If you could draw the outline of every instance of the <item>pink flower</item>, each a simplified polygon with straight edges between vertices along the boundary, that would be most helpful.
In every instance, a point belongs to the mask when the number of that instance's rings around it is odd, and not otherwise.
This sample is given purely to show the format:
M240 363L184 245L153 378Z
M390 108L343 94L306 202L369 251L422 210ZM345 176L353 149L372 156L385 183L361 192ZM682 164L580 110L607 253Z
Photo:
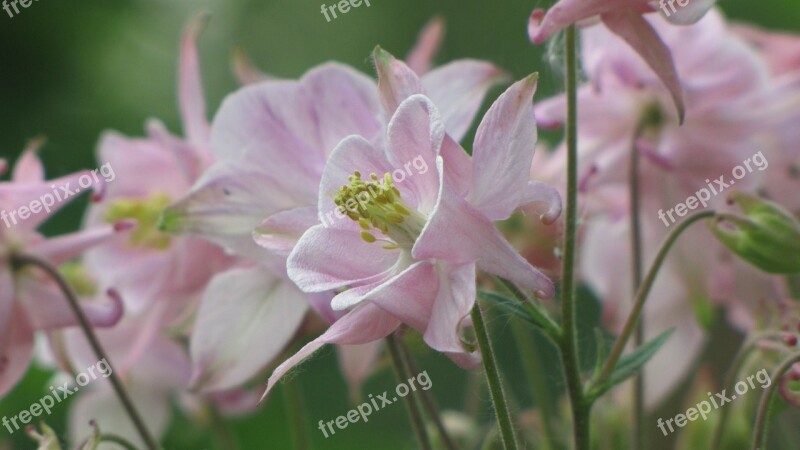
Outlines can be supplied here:
M608 29L621 38L637 52L665 85L678 110L680 121L683 121L684 110L683 91L669 50L651 23L643 18L643 14L659 10L672 23L684 25L695 23L714 5L715 0L561 0L546 12L541 9L534 10L530 17L528 30L531 41L535 44L541 44L558 31L574 23L591 23L598 17Z
M13 267L12 258L14 254L24 253L44 259L56 266L72 260L89 248L108 239L117 231L124 230L124 226L105 225L66 235L47 239L36 231L39 225L68 202L58 201L44 210L42 196L52 196L54 191L61 192L61 186L68 186L73 192L80 178L90 176L90 172L80 172L49 181L44 180L44 168L35 153L40 142L33 142L18 160L10 182L0 182L0 211L4 223L0 224L0 396L5 395L17 382L24 373L32 357L35 331L48 331L76 325L77 321L66 300L53 282L35 269ZM115 325L122 315L122 304L113 300L110 304L86 304L83 311L94 326L107 327Z
M600 27L582 30L583 62L590 82L579 89L579 168L582 178L583 242L581 258L581 277L603 301L603 315L609 327L617 331L629 313L632 295L629 252L630 222L628 175L631 151L640 152L641 214L645 268L650 264L659 244L676 225L659 219L671 212L676 220L683 220L673 209L697 191L722 176L727 183L731 178L732 169L764 148L765 160L734 185L738 189L755 189L766 177L764 162L773 167L772 151L762 146L770 140L782 115L774 105L776 86L771 82L768 67L756 52L729 30L721 15L713 9L698 24L677 28L654 20L650 21L669 47L686 90L686 121L682 126L666 112L671 106L670 95L647 64L616 35ZM687 231L670 253L643 312L650 338L674 326L677 331L644 371L648 386L647 402L650 407L663 400L688 371L703 348L705 320L714 303L732 303L719 285L723 277L721 266L726 263L721 247L702 226ZM540 103L536 113L541 125L562 124L566 113L563 96ZM543 163L547 176L562 185L566 150L562 146ZM724 207L726 195L724 191L696 209Z
M330 62L313 69L298 80L269 80L242 88L225 100L213 123L211 147L219 161L196 183L190 195L172 206L165 217L165 226L171 230L197 234L223 246L231 253L244 257L259 265L235 270L215 279L209 288L200 309L191 344L195 387L206 390L226 389L243 383L273 360L295 334L310 305L332 323L342 314L330 310L331 293L303 294L286 276L285 260L300 236L309 228L319 223L316 211L317 197L325 163L331 151L346 136L356 134L380 141L393 109L382 109L374 81L346 66ZM451 63L427 73L420 82L446 108L448 129L458 137L465 134L487 90L505 76L494 65L479 61L465 60ZM360 378L364 371L354 367L351 373ZM363 355L370 360L375 352L372 348Z
M648 194L670 197L662 204L672 206L706 184L705 180L729 174L734 167L757 152L765 132L771 130L781 113L770 107L775 92L766 66L760 56L729 31L723 17L713 10L695 25L678 28L653 21L653 25L664 38L675 58L676 65L686 88L686 122L682 125L667 113L670 108L670 97L653 72L620 38L598 26L582 31L583 59L589 82L579 88L579 162L581 174L587 176L583 187L589 189L603 184L627 181L629 155L634 141L642 155L642 179ZM564 123L566 111L564 95L540 103L536 110L539 126L553 127ZM554 178L562 176L565 153L563 147L548 161L544 170ZM754 187L761 173L756 171L740 182ZM668 186L657 181L657 173L670 174ZM647 121L643 131L636 133L643 121ZM645 214L657 214L657 209Z
M390 121L383 146L377 146L359 135L345 138L331 154L320 184L318 216L324 223L334 210L350 218L313 226L303 235L287 261L289 276L305 292L319 292L347 288L332 299L333 310L352 309L325 332L276 369L269 381L268 391L285 372L326 343L363 344L387 336L403 322L420 331L428 345L466 366L475 362L475 356L464 349L458 331L475 302L475 274L477 269L502 276L538 293L542 297L553 296L553 282L528 263L504 239L492 222L505 219L523 203L544 202L550 206L544 218L553 222L560 212L560 199L551 187L527 181L536 138L532 99L537 84L535 75L515 83L494 103L478 127L472 159L447 133L439 112L430 99L420 93L420 81L408 67L380 50L376 55L382 103L390 107L399 103ZM423 161L425 169L407 174L408 161ZM353 208L352 200L362 203Z
M209 147L209 125L205 117L205 105L198 68L196 38L203 25L203 19L196 19L186 28L181 47L179 74L179 103L186 139L172 136L160 121L152 120L147 123L147 138L129 138L114 132L106 132L99 142L98 159L115 168L115 179L108 184L104 197L88 209L86 223L91 225L120 220L136 221L138 227L132 234L120 237L87 253L84 260L87 268L100 285L117 289L128 304L131 313L148 312L155 302L169 302L173 319L199 296L212 276L231 265L232 260L218 247L202 239L191 237L172 237L158 230L159 216L170 203L186 194L194 183L213 160Z

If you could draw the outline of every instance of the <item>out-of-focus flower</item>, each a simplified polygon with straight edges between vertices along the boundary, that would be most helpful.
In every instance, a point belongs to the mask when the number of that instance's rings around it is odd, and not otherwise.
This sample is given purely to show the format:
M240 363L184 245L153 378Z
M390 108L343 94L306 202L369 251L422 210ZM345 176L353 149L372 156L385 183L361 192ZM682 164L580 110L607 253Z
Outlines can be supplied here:
M169 425L172 414L172 408L178 398L177 393L183 392L188 384L191 366L185 350L171 339L157 332L148 342L145 349L136 344L144 328L152 327L157 318L140 315L137 321L128 319L112 329L99 331L97 334L108 354L115 373L123 383L149 431L155 436L161 436ZM85 426L92 421L96 422L101 428L112 431L140 448L144 448L144 443L118 399L105 373L80 390L80 394L70 406L69 427L71 442L79 442L85 435ZM96 356L80 333L70 331L64 337L72 368L84 368L97 364Z
M91 225L122 220L134 221L138 225L132 234L120 237L87 253L83 261L89 273L101 286L115 288L126 301L130 314L148 313L159 307L167 322L186 312L187 307L200 296L213 275L230 266L232 261L219 247L199 238L170 236L157 230L159 217L171 202L186 194L213 159L209 149L209 126L205 116L205 105L199 73L196 43L197 36L204 23L204 18L191 21L185 32L181 46L178 86L180 110L184 125L185 139L171 135L160 121L152 120L147 123L147 138L128 138L110 131L101 138L97 158L115 168L115 179L108 186L103 199L89 207L86 223ZM164 308L155 303L167 303Z
M730 201L738 205L745 217L731 214L723 214L708 222L709 226L714 235L732 252L762 270L769 273L791 274L800 273L800 221L778 204L751 196L741 192L735 192L729 196Z
M22 253L39 257L56 266L70 261L94 245L109 240L116 232L129 228L118 224L110 224L94 227L75 233L47 239L36 231L38 226L68 202L57 202L45 210L41 200L43 196L53 196L54 189L64 186L77 186L81 177L91 177L89 172L80 172L49 181L44 180L44 169L35 152L40 141L32 143L19 159L9 182L0 182L0 211L4 214L14 214L19 218L0 225L0 397L8 392L25 372L32 357L35 331L48 331L76 325L77 321L66 300L55 284L36 269L26 267L18 268L14 266L13 255ZM90 322L96 327L109 327L117 323L122 315L122 305L112 299L104 304L84 304L83 309Z
M301 292L286 276L285 259L303 232L320 221L316 213L319 187L326 161L334 147L347 135L356 134L380 142L396 105L380 105L376 82L350 68L336 63L328 63L313 69L298 80L269 80L245 87L226 99L213 123L211 148L219 161L196 183L190 195L173 205L164 216L163 227L172 232L195 233L223 246L230 252L258 262L258 266L238 270L214 281L205 296L191 344L194 368L193 383L198 389L213 390L226 389L243 383L272 361L295 334L310 305L331 323L342 315L330 309L331 292L308 295ZM425 90L443 105L448 130L459 138L465 134L488 89L504 78L503 72L487 62L464 60L453 62L429 72L419 81ZM376 351L367 349L361 356L372 359ZM363 374L363 369L354 367L348 374ZM239 358L246 353L252 357Z
M182 337L189 333L189 324L207 287L214 276L237 262L221 248L199 237L169 236L158 229L160 214L174 200L186 194L194 183L213 160L209 147L210 138L200 74L196 41L206 19L198 18L188 24L181 41L178 81L178 101L186 138L171 135L160 121L152 120L147 125L148 136L144 138L128 138L112 132L106 133L99 144L98 158L115 168L115 178L108 185L101 200L90 206L86 220L88 226L123 220L136 222L136 228L132 232L108 241L86 253L81 269L87 278L81 283L89 293L98 287L115 289L125 303L127 314L116 328L98 334L109 352L112 364L129 390L149 429L157 435L161 434L169 423L172 396L189 385L189 365L187 353L166 335ZM70 419L73 441L83 435L83 428L89 419L96 419L101 425L134 442L141 440L108 384L104 383L83 391L73 405ZM66 338L67 366L80 367L93 363L95 357L89 350L82 336L71 335Z
M720 14L713 10L696 24L680 28L650 20L670 49L686 90L686 121L682 126L666 112L670 107L670 95L644 61L619 38L600 26L582 30L583 59L589 82L579 90L579 166L584 218L581 275L603 302L603 317L612 330L618 330L630 310L632 291L630 252L629 165L632 150L640 152L640 219L643 235L643 263L646 269L669 230L658 218L659 210L668 211L720 176L730 180L731 170L750 157L767 141L781 115L769 105L776 96L765 61L749 46L729 30ZM685 232L670 253L654 285L643 314L649 339L674 326L678 330L645 368L647 404L653 407L675 387L699 354L704 341L702 329L710 319L713 302L726 301L720 285L722 274L721 246L709 238L708 231L698 227ZM566 109L563 96L540 103L536 113L541 125L558 125L564 122ZM562 186L566 157L563 145L542 162L544 178ZM755 189L767 172L755 171L736 181L736 188ZM725 194L709 200L709 207L724 207ZM767 160L773 152L764 150Z
M638 53L664 84L677 108L680 121L683 122L684 108L683 91L675 68L670 50L651 23L642 16L647 13L660 10L670 23L685 25L696 23L715 4L715 0L691 0L684 5L682 0L676 8L674 0L560 0L546 12L541 9L535 9L530 16L528 30L531 41L535 44L541 44L556 32L572 24L579 23L594 23L599 19L612 32L621 38Z
M404 322L422 333L427 344L465 366L473 364L475 355L465 349L458 333L475 301L475 268L505 277L547 298L554 293L552 282L520 256L501 235L491 222L507 219L522 203L545 202L550 206L542 219L552 222L560 213L560 197L546 185L527 181L536 138L532 99L537 83L534 75L515 83L493 104L477 129L472 158L447 134L434 102L418 93L420 82L412 70L383 51L375 54L383 105L399 104L387 128L385 147L377 147L361 136L349 136L335 148L326 166L319 192L319 217L346 216L343 220L314 226L303 235L287 261L289 276L306 292L320 292L345 288L332 301L333 310L352 309L324 333L278 367L269 379L267 392L289 369L327 343L361 344L385 337ZM417 159L428 169L404 175L405 162Z

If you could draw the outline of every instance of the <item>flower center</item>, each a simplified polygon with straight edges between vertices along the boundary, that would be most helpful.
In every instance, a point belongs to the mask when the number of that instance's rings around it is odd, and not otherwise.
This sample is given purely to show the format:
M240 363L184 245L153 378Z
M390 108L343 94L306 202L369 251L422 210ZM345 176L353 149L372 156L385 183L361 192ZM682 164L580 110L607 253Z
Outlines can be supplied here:
M122 199L114 201L105 212L105 220L110 223L128 219L136 220L137 226L132 233L130 241L131 246L142 247L159 250L166 250L170 244L170 236L159 231L158 226L160 216L163 210L171 204L171 200L166 194L158 192L142 199Z
M373 172L368 180L362 180L360 171L355 171L353 175L349 177L349 184L342 186L334 198L335 204L340 207L351 220L358 222L362 229L361 238L369 244L380 240L387 243L382 248L389 249L403 248L410 249L420 234L425 223L425 218L418 212L410 209L404 202L399 190L395 187L391 174L387 171L381 179ZM379 231L385 237L379 238L374 237Z

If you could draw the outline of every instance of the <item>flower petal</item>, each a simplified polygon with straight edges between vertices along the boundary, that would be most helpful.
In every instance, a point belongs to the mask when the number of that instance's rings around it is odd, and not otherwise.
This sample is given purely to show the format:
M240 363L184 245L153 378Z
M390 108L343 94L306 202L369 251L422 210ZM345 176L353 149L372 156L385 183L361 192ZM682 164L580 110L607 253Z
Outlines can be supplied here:
M200 308L190 346L193 365L192 385L203 391L225 390L242 384L254 375L278 355L295 333L309 307L303 294L285 280L272 276L259 267L243 269L234 269L217 276L210 283Z
M475 60L458 60L436 68L422 77L422 84L426 92L440 110L445 123L446 131L457 141L461 141L469 129L488 91L496 84L503 82L508 79L508 75L496 66L487 62Z
M0 304L11 304L10 312L0 319L8 322L4 326L0 326L0 396L3 396L15 386L25 373L33 355L34 343L34 331L21 307L13 304L13 299L8 298L9 289L13 291L13 285L10 281L10 277L1 277L0 282L0 290L6 291L0 295L6 298L0 298Z
M105 225L82 230L77 232L48 239L36 244L30 248L30 252L44 258L57 266L69 261L81 255L92 247L107 241L117 233L126 229L124 228L117 228L113 226Z
M364 344L350 345L341 345L337 346L339 365L347 382L350 393L350 397L354 400L359 398L359 391L362 384L374 370L384 343L378 340Z
M515 83L498 98L486 114L477 130L473 152L473 164L481 169L473 172L472 188L469 199L472 205L492 220L504 220L519 206L522 193L530 177L530 169L537 138L536 122L532 100L536 89L538 76L534 74Z
M379 136L382 131L381 112L374 80L348 66L332 63L328 63L313 69L303 76L300 81L304 89L313 100L314 114L313 118L322 149L327 156L342 139L349 135L359 135L371 140Z
M275 369L269 379L262 401L276 384L287 372L307 358L326 344L332 343L348 345L364 344L384 338L394 331L401 324L398 320L372 303L366 302L357 307L333 324L321 336L307 344L291 357Z
M393 174L400 172L402 177L394 176L397 188L404 192L411 192L413 199L410 204L424 214L432 210L438 194L438 175L435 170L429 170L436 167L436 158L439 154L444 136L444 128L437 109L429 99L422 95L413 95L401 103L389 124L387 133L388 137L387 152L390 164L394 167Z
M141 436L133 425L127 412L122 408L118 399L110 388L104 387L95 391L83 392L75 400L71 407L69 415L69 425L70 441L76 443L85 438L89 422L94 420L102 430L111 431L116 435L120 436L138 448L145 448L145 444L142 440ZM170 420L170 402L167 393L154 390L147 386L135 385L127 386L131 400L142 418L146 427L154 436L159 437L165 432Z
M476 299L475 275L475 263L456 267L441 264L438 268L439 288L430 316L429 322L424 334L424 340L433 349L450 354L465 353L459 331L461 325L464 318L469 316Z
M547 298L553 296L554 290L552 282L517 253L494 226L492 222L461 198L456 195L448 184L442 183L439 200L425 227L412 250L413 256L417 259L439 259L455 265L460 265L476 262L481 270L501 276L528 288L535 290L540 297Z
M561 196L557 189L544 183L536 181L530 181L526 189L523 194L520 204L523 205L533 203L541 203L546 207L546 211L540 215L542 222L549 225L555 222L561 214L562 206Z
M278 255L288 257L294 247L304 232L313 226L319 223L316 208L312 207L302 207L276 213L267 218L253 233L254 240L257 244Z
M78 325L78 320L63 294L53 283L35 277L25 276L17 280L18 301L25 305L31 325L37 330L49 330ZM115 295L108 296L108 302L104 303L96 302L81 302L81 308L90 324L98 328L112 327L118 323L123 316L124 308L121 298Z
M11 179L16 183L42 183L45 179L45 172L44 167L37 154L38 150L44 143L44 138L38 138L30 141L22 154L15 164Z
M647 6L647 0L561 0L546 12L541 9L534 10L531 15L528 26L528 32L531 42L535 44L541 44L558 31L569 25L612 11L630 7L644 11L653 9Z
M638 53L661 80L669 92L676 107L680 123L683 123L685 114L684 93L670 50L649 23L638 14L630 10L616 12L603 13L602 19L605 25L615 34L623 39Z
M405 63L396 59L393 55L379 47L376 47L373 53L373 58L378 74L378 85L380 100L383 107L385 116L387 120L393 116L401 102L412 95L424 93L422 82L412 69L408 67Z
M206 108L201 79L198 54L196 45L197 37L207 23L209 16L204 14L191 21L185 30L181 45L179 75L179 105L184 127L184 132L191 143L205 146L210 140L210 127L206 115Z
M359 231L333 228L327 228L322 225L317 225L308 230L302 237L289 257L287 263L289 277L305 292L320 292L356 283L379 274L392 267L397 260L397 253L383 249L378 245L369 244L361 239Z
M445 28L444 20L440 17L434 17L425 26L420 33L414 46L406 57L406 61L409 67L418 75L422 75L429 71L436 53L439 51L444 34Z
M435 265L426 261L420 261L410 266L394 277L382 283L364 296L368 300L376 304L396 318L421 332L426 331L438 288L439 282Z
M270 166L262 166L255 164L220 162L211 167L196 184L191 193L168 208L164 213L162 220L163 230L170 232L186 232L198 234L224 247L230 252L256 259L264 252L252 240L252 232L267 217L280 211L292 209L298 205L313 204L316 200L316 185L312 190L294 177L276 177L280 172L271 172ZM266 190L271 195L263 195Z

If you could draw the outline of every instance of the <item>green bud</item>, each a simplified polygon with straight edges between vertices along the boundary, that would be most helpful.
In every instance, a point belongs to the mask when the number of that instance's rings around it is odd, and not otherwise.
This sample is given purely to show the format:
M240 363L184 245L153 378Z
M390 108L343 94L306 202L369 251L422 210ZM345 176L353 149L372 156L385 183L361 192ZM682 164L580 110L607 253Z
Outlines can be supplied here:
M776 203L761 199L737 191L729 196L730 202L738 204L745 217L728 214L720 214L708 223L713 234L731 251L749 263L768 273L781 274L800 273L800 222L790 213Z

